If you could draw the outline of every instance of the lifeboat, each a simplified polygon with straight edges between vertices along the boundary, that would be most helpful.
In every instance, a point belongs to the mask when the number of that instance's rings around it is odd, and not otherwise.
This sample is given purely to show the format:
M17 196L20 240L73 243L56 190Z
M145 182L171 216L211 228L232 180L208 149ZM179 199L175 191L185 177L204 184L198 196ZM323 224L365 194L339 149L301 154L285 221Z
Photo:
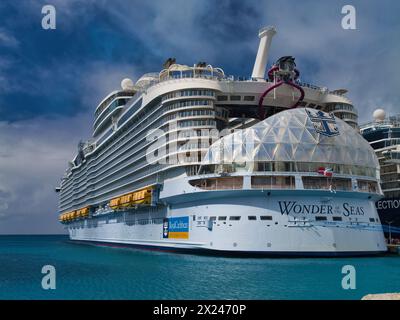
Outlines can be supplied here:
M89 216L89 207L86 207L80 210L81 212L81 216L84 217L84 218Z
M89 214L89 207L85 207L85 208L80 209L76 211L76 218L84 218L88 216Z
M133 196L133 194L128 194L126 195L125 195L121 197L120 196L120 201L119 206L122 207L129 207L131 204Z
M150 187L143 189L130 193L119 196L110 200L109 205L111 209L115 210L123 208L127 208L132 207L136 205L147 205L151 204L151 199L153 187Z
M69 222L73 220L77 217L78 217L78 212L76 211L72 211L74 212L68 212L60 215L59 217L59 221L63 223L65 223Z
M120 197L118 197L113 199L112 199L109 204L110 208L114 210L118 209L119 207L120 201Z

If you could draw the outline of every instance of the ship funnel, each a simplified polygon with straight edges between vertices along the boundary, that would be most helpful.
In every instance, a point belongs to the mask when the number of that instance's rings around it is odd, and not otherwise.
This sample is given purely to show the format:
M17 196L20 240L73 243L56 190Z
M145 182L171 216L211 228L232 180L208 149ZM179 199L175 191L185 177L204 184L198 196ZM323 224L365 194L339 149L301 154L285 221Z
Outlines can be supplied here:
M276 29L272 26L268 26L260 29L259 34L260 41L258 50L253 70L252 74L252 78L257 79L264 79L265 75L268 57L269 50L271 45L272 38L276 33Z

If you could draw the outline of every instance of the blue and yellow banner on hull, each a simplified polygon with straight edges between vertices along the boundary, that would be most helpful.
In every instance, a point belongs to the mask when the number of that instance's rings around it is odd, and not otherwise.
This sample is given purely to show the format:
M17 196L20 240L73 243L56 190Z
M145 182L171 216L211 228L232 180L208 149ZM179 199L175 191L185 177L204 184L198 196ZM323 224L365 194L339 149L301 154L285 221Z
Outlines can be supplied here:
M183 217L177 217L165 218L163 222L163 238L178 239L189 239L189 219L188 215Z

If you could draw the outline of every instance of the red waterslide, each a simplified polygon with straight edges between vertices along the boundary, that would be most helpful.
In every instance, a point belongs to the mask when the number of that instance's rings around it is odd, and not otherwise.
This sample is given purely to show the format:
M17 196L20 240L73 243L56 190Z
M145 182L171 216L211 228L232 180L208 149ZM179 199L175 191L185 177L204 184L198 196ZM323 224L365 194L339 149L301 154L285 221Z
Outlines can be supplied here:
M263 106L263 102L266 95L270 92L283 84L285 84L291 86L295 88L300 91L300 96L296 102L291 106L288 108L293 108L297 107L300 102L304 99L304 95L305 95L303 88L292 81L290 80L286 81L282 80L270 87L265 91L264 91L259 100L258 108L258 112L260 120L264 120L265 118L265 111ZM268 72L268 76L271 81L274 77L273 73L280 68L277 66L273 66ZM295 79L297 79L299 75L299 71L296 68L295 71L296 74Z

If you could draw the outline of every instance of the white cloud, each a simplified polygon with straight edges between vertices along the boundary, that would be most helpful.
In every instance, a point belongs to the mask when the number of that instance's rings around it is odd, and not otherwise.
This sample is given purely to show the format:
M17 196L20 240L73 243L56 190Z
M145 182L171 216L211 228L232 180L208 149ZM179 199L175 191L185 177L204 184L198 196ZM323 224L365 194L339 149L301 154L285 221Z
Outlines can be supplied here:
M43 119L38 119L13 123L0 122L0 221L0 233L21 232L45 233L52 232L59 232L61 229L57 221L57 207L58 197L53 188L59 184L59 179L62 175L66 165L66 161L72 157L79 139L88 131L86 127L90 120L88 115L80 114L73 118Z
M125 78L137 79L138 74L134 65L128 64L109 64L99 61L94 61L87 66L84 72L80 72L79 76L82 80L85 94L82 94L82 101L83 105L93 106L93 110L102 99L109 93L120 88L121 80Z
M120 82L124 77L135 78L134 67L127 65L107 65L101 62L94 61L84 69L72 72L70 66L64 66L56 71L52 69L42 72L41 78L50 81L53 74L59 74L65 70L65 82L72 76L79 76L82 81L81 92L76 93L81 96L82 104L88 106L89 112L85 110L73 117L60 116L49 118L38 118L10 123L0 121L0 233L57 233L62 232L62 228L58 221L58 196L53 189L58 185L67 165L67 161L72 159L76 151L78 142L90 138L92 129L93 113L100 100L111 91L119 88Z
M303 78L317 85L330 87L330 89L345 88L349 90L349 96L359 111L360 123L370 120L373 110L377 107L383 107L390 113L399 113L400 98L397 94L400 83L399 69L400 43L397 38L400 31L398 20L389 17L384 21L375 19L378 11L387 12L395 9L388 5L384 7L379 5L369 6L359 3L354 3L357 10L357 30L343 30L341 26L341 4L333 2L328 4L320 2L294 3L290 1L271 2L267 1L251 1L244 3L225 1L213 2L179 1L153 1L140 4L140 10L135 6L127 6L123 12L116 5L108 8L123 29L130 30L159 57L175 56L184 63L194 63L203 59L225 67L225 73L230 74L235 64L244 67L250 74L258 44L257 30L264 25L276 25L278 32L273 40L269 65L282 55L294 55ZM247 37L243 34L235 34L235 27L241 31L254 30L254 37ZM206 18L216 19L214 23Z
M18 47L19 45L19 41L10 33L4 29L0 29L0 46L13 47Z
M286 55L293 55L302 74L300 78L305 78L314 84L328 87L332 89L345 88L349 90L348 95L359 110L359 123L371 120L373 110L378 107L382 107L392 114L400 112L400 99L397 92L400 85L400 62L398 58L400 54L400 43L398 39L400 28L398 20L392 20L388 14L386 21L376 19L379 11L388 12L395 9L390 6L383 7L355 4L357 11L357 30L342 30L341 25L341 4L332 2L328 5L322 2L306 6L301 2L290 6L288 2L262 6L263 21L277 26L278 32L273 41L271 53L273 59ZM312 70L305 70L304 65L310 66Z

